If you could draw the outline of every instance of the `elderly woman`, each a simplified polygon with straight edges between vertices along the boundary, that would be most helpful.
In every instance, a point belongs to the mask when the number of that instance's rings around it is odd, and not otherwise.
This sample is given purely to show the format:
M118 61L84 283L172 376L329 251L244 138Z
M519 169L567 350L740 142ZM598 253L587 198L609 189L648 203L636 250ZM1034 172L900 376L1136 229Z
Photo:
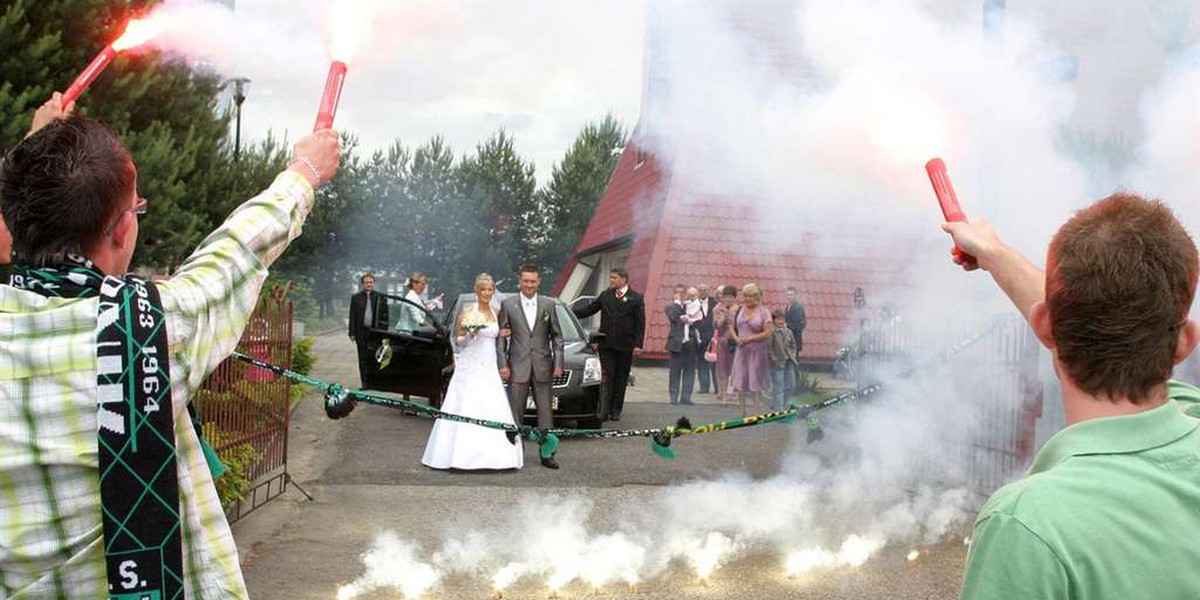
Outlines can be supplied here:
M729 390L737 396L742 409L743 416L747 415L746 400L748 395L756 408L759 405L763 394L770 390L769 357L768 341L772 334L773 328L770 310L762 303L763 293L756 284L751 283L744 286L742 290L742 307L736 311L730 321L730 338L737 346L731 373Z
M730 398L727 392L728 383L734 359L734 353L736 346L729 344L729 337L731 333L731 318L736 312L737 289L733 285L717 286L719 301L713 311L714 335L712 342L716 356L715 369L716 373L717 399L723 404L730 402Z

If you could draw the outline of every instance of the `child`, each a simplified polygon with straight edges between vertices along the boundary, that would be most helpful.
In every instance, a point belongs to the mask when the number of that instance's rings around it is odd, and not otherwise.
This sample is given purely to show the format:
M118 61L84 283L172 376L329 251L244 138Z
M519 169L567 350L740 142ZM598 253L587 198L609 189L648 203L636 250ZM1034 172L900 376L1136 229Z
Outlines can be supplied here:
M784 311L776 309L772 313L774 328L769 344L769 357L771 376L772 411L780 411L785 409L787 392L796 387L795 372L797 349L796 343L793 333L786 327L786 317Z
M702 306L699 297L698 287L691 287L687 289L686 300L684 304L685 308L685 312L688 319L689 323L697 323L703 320Z

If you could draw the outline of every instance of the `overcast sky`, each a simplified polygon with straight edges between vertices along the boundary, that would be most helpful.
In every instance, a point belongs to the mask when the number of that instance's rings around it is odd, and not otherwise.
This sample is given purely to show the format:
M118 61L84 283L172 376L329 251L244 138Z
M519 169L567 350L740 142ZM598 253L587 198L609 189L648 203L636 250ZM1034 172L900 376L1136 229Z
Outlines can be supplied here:
M536 163L539 180L545 181L584 122L611 112L632 129L638 116L641 96L645 0L504 0L408 0L404 1L360 0L379 7L371 24L362 26L363 52L352 59L336 127L357 133L367 150L382 148L398 138L413 146L442 133L457 152L472 151L476 143L503 127L515 135L519 152ZM245 75L253 80L243 114L243 140L261 138L270 130L288 133L291 139L311 128L328 66L326 37L331 6L356 5L356 0L299 4L291 0L238 0L232 28L219 16L194 28L192 50L200 48L224 75Z

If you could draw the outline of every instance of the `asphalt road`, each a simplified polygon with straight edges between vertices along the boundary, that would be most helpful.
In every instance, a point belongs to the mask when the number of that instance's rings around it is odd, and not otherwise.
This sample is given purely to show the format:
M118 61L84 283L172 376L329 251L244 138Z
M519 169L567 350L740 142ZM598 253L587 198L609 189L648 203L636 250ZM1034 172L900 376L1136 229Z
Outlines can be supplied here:
M318 396L310 395L295 412L290 440L289 470L315 500L310 502L293 490L233 526L252 598L335 599L339 586L358 578L365 570L361 557L380 531L389 530L415 544L422 559L443 545L450 528L486 530L489 523L501 520L530 498L582 498L592 506L586 526L595 533L614 531L641 507L651 505L667 486L711 479L734 472L759 480L775 474L797 428L770 426L677 440L678 459L668 462L651 453L647 439L564 441L557 455L563 469L554 471L538 466L533 445L526 446L526 468L515 472L489 473L438 472L423 467L419 462L431 424L381 408L361 405L349 418L333 422L324 417ZM636 597L623 585L612 584L597 590L577 581L560 590L560 598L826 598L951 599L957 597L966 551L960 540L935 546L915 563L906 562L907 547L886 547L859 568L845 567L796 579L784 577L781 555L747 550L715 573L708 587L701 587L688 565L672 564L652 579L639 583ZM620 425L626 428L660 427L685 414L696 422L735 416L735 409L711 405L688 407L686 413L663 403L662 376L646 368ZM353 348L341 335L319 338L316 377L356 383ZM489 575L452 574L445 577L422 598L491 598ZM505 591L504 598L548 598L544 579L524 578ZM403 597L394 589L359 596L366 599Z

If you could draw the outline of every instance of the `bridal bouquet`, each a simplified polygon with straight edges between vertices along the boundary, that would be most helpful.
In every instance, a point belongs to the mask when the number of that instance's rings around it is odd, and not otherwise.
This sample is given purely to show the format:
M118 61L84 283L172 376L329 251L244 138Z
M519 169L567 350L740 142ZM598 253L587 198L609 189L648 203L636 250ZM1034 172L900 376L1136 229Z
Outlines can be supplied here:
M467 332L473 335L486 328L490 323L487 317L483 314L471 309L463 318L461 322L461 327Z

